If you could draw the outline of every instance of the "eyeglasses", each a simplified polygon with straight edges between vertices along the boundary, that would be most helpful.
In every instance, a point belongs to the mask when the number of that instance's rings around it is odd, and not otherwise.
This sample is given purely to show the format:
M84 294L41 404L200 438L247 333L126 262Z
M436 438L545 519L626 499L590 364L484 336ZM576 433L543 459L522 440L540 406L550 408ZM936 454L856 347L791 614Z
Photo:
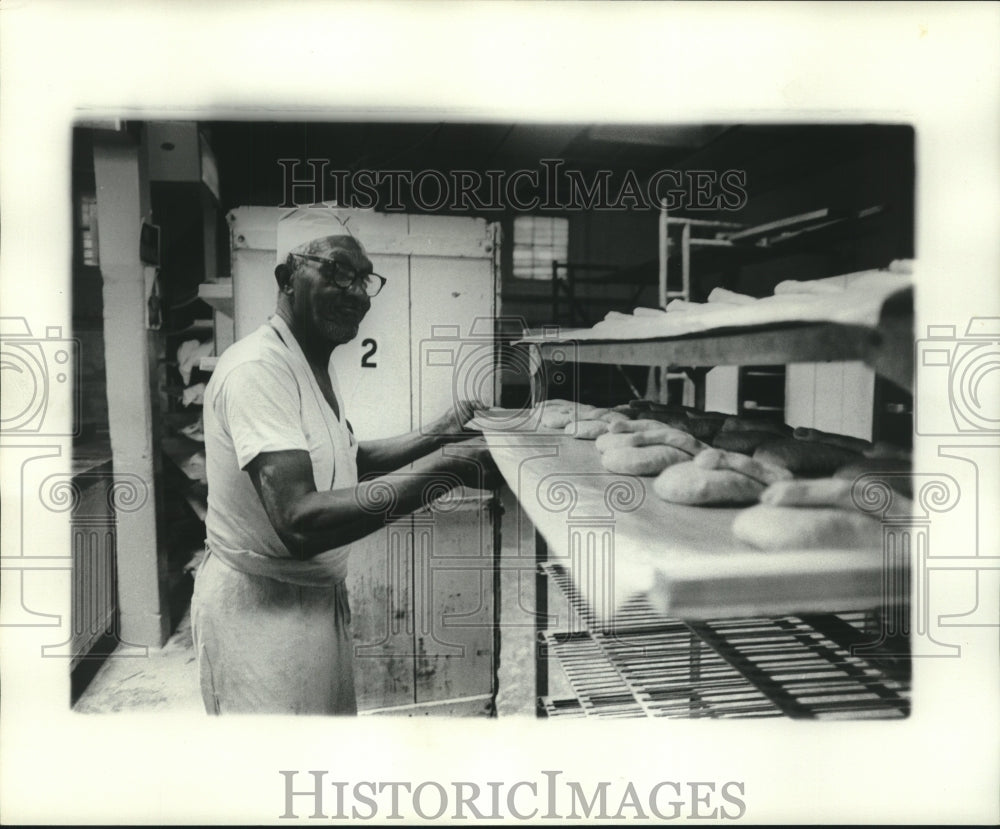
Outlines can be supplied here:
M300 253L293 253L290 255L321 263L327 266L332 270L331 279L338 288L345 290L360 285L368 297L376 297L387 282L386 278L374 273L360 275L353 269L334 260L315 255Z

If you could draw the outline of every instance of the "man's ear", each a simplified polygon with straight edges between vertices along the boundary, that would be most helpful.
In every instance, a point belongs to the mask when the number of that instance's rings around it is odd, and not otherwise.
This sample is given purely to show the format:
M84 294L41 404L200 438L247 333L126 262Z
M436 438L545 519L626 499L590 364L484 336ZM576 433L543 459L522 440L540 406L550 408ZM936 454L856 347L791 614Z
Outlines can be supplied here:
M290 289L292 272L290 267L286 264L283 263L276 266L274 273L279 289L283 292Z

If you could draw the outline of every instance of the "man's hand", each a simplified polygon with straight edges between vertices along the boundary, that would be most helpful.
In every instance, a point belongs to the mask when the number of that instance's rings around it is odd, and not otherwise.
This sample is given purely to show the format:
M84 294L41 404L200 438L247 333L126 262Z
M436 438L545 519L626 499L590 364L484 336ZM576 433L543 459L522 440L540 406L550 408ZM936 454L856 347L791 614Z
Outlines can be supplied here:
M375 440L360 441L357 459L359 474L363 476L374 474L383 475L399 469L419 459L433 454L443 446L466 440L478 434L477 430L463 428L465 424L479 411L485 408L481 403L467 400L460 400L443 415L436 420L422 423L421 428L405 435Z
M433 423L429 432L440 437L455 439L464 439L476 432L465 428L465 424L473 418L477 412L488 408L479 402L464 399L455 401L453 407Z

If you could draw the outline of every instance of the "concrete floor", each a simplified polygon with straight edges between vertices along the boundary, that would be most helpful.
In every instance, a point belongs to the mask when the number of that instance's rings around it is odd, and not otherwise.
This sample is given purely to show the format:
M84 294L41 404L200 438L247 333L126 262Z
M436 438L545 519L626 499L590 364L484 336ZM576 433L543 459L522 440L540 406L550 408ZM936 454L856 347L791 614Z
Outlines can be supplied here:
M145 712L204 713L200 692L197 665L191 637L189 612L186 612L168 642L160 649L150 648L145 656L123 656L112 653L97 672L74 706L74 711L82 713Z
M128 649L109 656L75 704L74 710L81 713L160 712L204 714L188 608L167 643L160 649L150 648L145 656L124 656ZM505 568L500 573L501 618L507 622L502 626L499 659L499 691L495 702L497 716L535 716L535 634L533 620L524 610L534 605L535 580L516 569ZM485 716L490 707L486 696L441 702L440 706L404 706L392 709L362 710L361 714L408 716L431 714L451 716ZM505 556L522 556L525 550L534 550L533 530L527 521L515 522L516 506L505 487L502 533ZM554 659L549 671L549 695L556 699L573 697L572 688ZM565 601L552 586L549 597L549 612L567 613Z
M188 609L163 649L150 648L145 656L123 655L130 650L120 650L107 658L73 707L74 712L103 714L121 712L137 713L160 712L205 715L200 693L198 670L190 629L190 613ZM489 716L489 695L443 701L432 706L404 706L388 709L361 710L360 715L391 716Z

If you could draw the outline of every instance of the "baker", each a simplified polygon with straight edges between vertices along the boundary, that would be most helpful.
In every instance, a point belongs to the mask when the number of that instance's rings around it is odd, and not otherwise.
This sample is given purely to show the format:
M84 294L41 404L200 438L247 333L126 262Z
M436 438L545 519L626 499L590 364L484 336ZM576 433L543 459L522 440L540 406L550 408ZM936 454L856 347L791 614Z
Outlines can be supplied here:
M330 357L335 346L352 341L386 279L376 274L362 244L351 236L322 236L293 249L275 271L279 292L275 315L265 325L224 351L205 392L203 409L208 489L207 557L196 573L191 618L204 704L208 713L356 714L350 613L345 581L351 544L457 485L488 489L496 474L482 439L463 440L463 426L474 413L475 405L462 400L425 430L387 439L357 442L347 418ZM383 496L387 484L395 494L390 517Z

